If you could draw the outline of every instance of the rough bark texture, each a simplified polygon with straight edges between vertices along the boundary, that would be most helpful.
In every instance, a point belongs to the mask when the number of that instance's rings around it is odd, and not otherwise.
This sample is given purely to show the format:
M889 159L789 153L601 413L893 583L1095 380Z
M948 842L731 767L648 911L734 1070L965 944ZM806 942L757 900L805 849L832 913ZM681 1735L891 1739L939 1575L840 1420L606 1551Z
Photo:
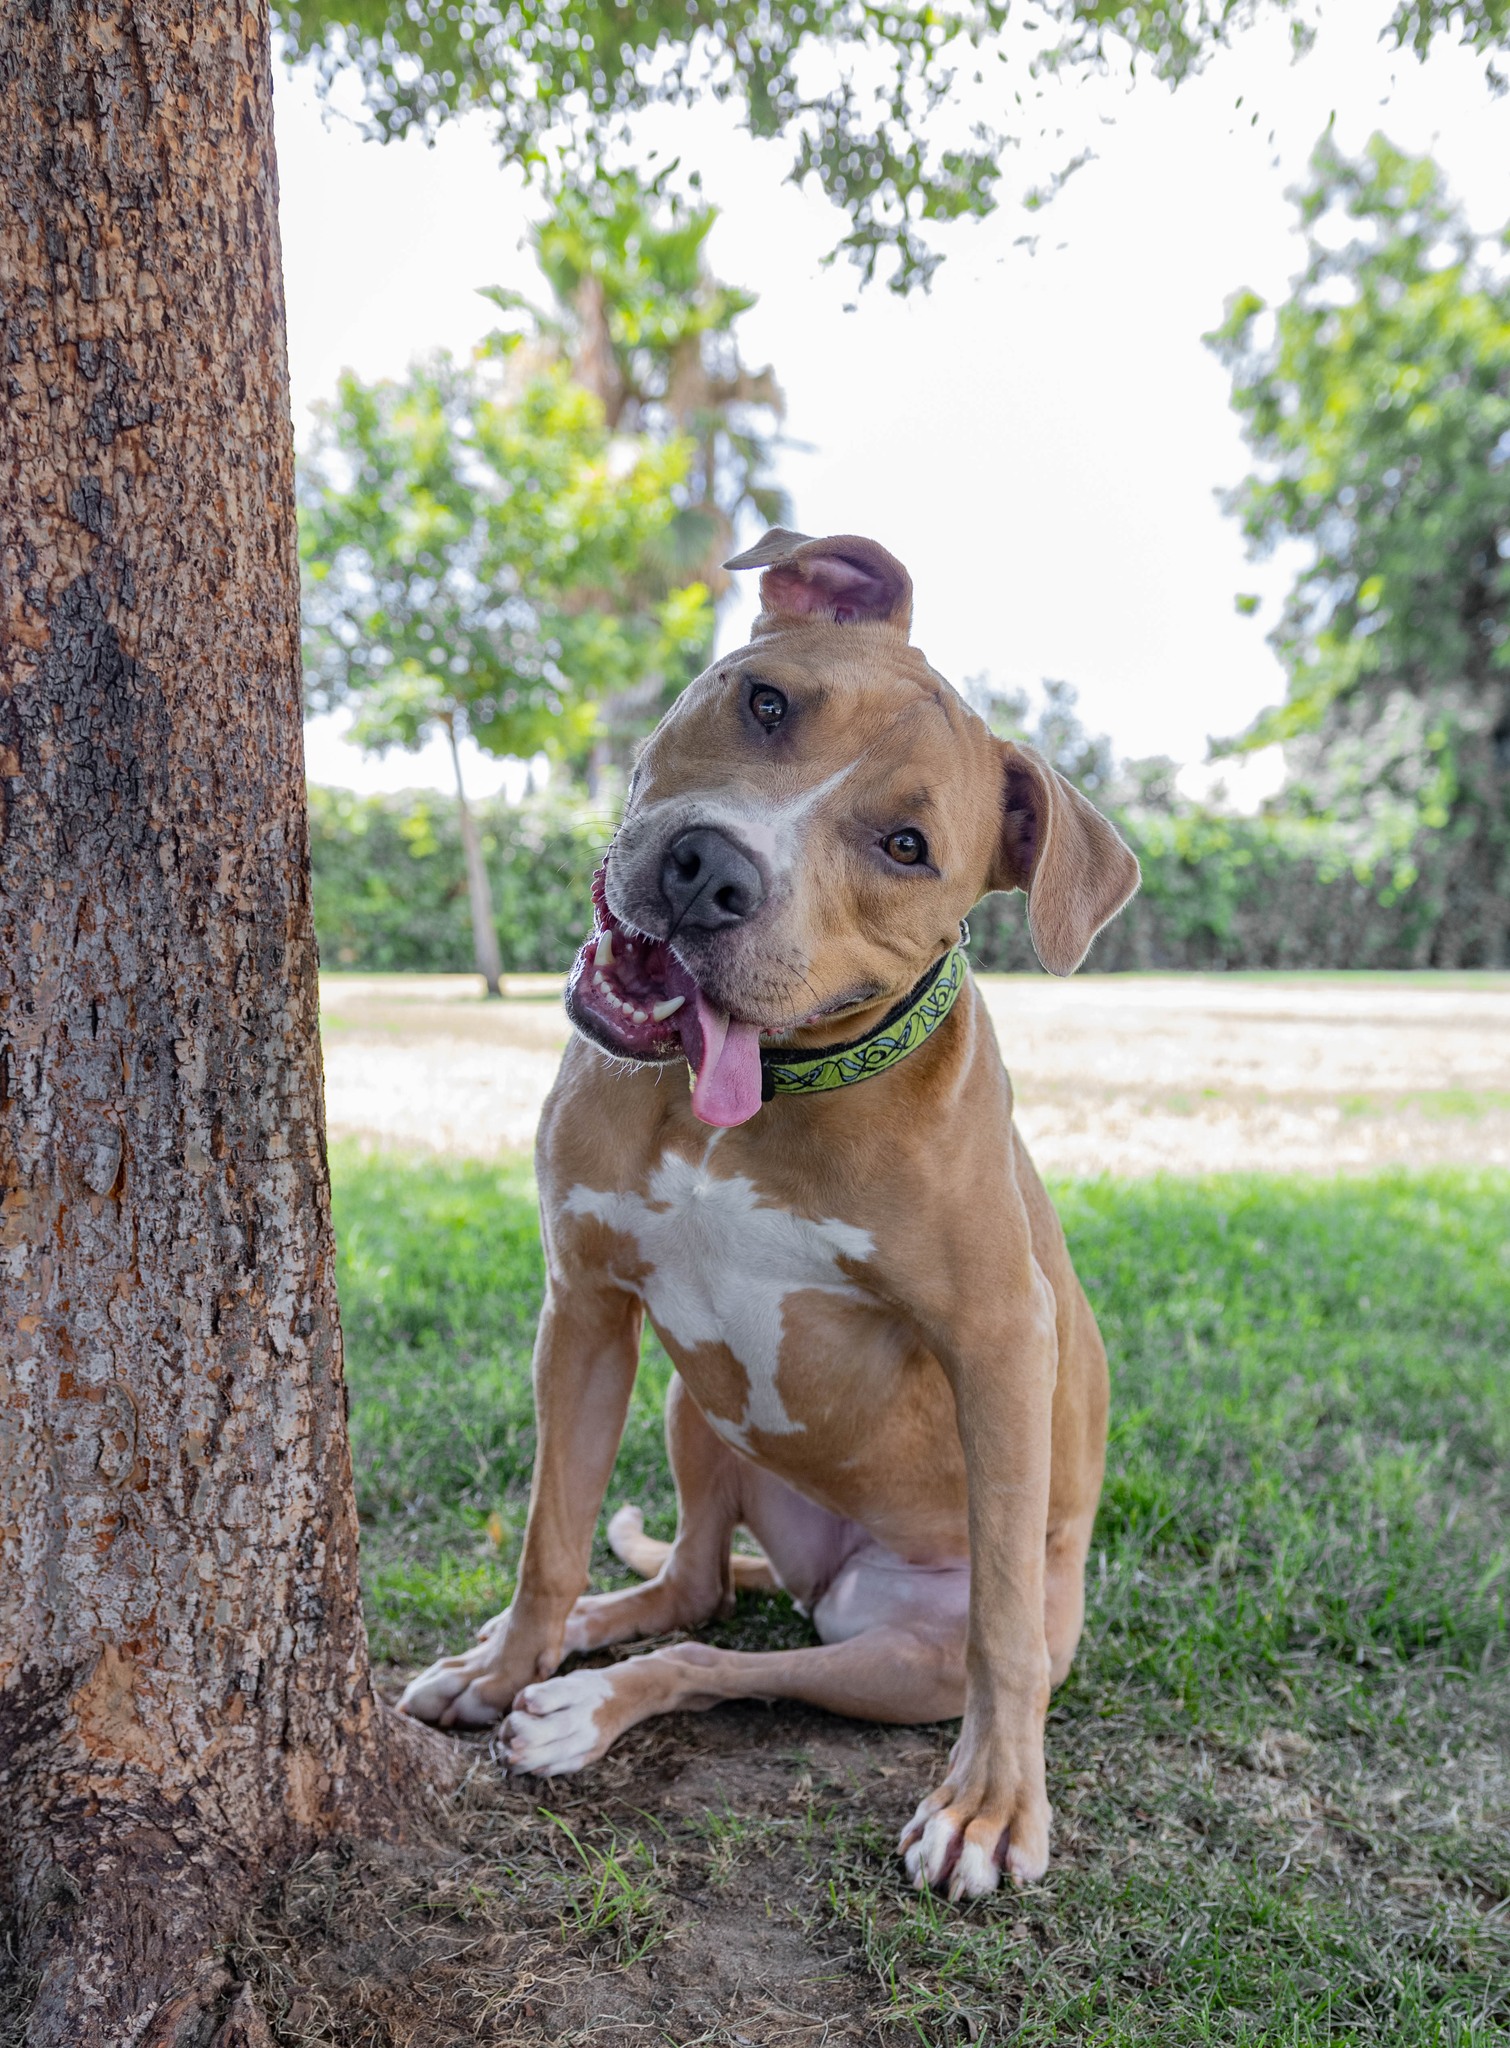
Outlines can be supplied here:
M0 1846L35 1996L29 2040L86 2044L254 2039L253 2023L209 1946L261 1869L380 1798L390 1746L371 1692L361 1620L324 1148L302 758L292 482L266 12L213 0L28 0L0 22L0 1353Z

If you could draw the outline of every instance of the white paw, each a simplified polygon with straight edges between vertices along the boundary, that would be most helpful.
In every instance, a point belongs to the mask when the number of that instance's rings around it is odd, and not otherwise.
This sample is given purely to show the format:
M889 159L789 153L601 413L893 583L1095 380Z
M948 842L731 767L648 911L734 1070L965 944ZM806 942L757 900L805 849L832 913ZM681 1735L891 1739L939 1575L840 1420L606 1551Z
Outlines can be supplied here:
M577 1771L604 1753L610 1738L599 1727L597 1711L615 1690L610 1672L588 1668L527 1686L517 1697L502 1734L499 1746L507 1767L514 1773L551 1776Z
M907 1873L916 1889L946 1888L950 1900L988 1896L999 1885L1000 1871L993 1856L975 1842L961 1841L961 1828L947 1813L919 1811L904 1833L900 1844Z
M1018 1884L1038 1882L1047 1867L1049 1809L1046 1802L1020 1798L1015 1802L970 1796L951 1800L947 1786L923 1799L904 1831L898 1845L908 1875L916 1889L943 1890L952 1901L985 1897L996 1890L1004 1873Z
M489 1727L500 1718L504 1703L495 1703L488 1697L489 1683L493 1676L493 1659L479 1651L470 1651L460 1655L440 1659L408 1684L398 1702L398 1710L422 1721L447 1726Z

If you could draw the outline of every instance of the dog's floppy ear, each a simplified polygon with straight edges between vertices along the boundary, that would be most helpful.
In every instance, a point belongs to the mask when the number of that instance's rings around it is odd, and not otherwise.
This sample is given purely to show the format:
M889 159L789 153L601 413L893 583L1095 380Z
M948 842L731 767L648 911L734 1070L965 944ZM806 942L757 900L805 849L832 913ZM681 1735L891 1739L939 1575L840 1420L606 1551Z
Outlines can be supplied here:
M864 620L887 622L906 636L911 623L912 595L911 579L902 564L876 541L847 534L819 539L774 527L753 547L722 565L728 569L763 568L760 589L763 619L775 620L825 614L841 624Z
M1097 932L1125 905L1140 883L1138 862L1109 821L1071 784L1030 747L1001 742L1002 816L997 851L987 888L1007 890L1020 887L1027 893L1029 930L1040 961L1053 974L1067 976L1079 966Z

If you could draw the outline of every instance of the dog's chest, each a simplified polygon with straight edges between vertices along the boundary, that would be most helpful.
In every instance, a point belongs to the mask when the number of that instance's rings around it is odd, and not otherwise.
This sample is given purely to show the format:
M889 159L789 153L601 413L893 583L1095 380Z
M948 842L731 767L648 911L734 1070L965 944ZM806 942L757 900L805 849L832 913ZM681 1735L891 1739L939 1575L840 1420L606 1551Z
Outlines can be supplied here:
M695 1387L708 1418L728 1441L749 1451L752 1430L770 1436L795 1434L805 1425L788 1411L779 1378L793 1297L818 1295L861 1303L868 1298L841 1262L865 1262L874 1252L869 1233L842 1220L809 1218L766 1202L749 1178L715 1176L706 1166L667 1152L651 1173L646 1194L598 1191L582 1185L570 1189L564 1205L568 1213L596 1218L633 1241L641 1270L633 1282L654 1322L680 1360L713 1345L727 1351L744 1371L743 1402L725 1397L710 1404Z

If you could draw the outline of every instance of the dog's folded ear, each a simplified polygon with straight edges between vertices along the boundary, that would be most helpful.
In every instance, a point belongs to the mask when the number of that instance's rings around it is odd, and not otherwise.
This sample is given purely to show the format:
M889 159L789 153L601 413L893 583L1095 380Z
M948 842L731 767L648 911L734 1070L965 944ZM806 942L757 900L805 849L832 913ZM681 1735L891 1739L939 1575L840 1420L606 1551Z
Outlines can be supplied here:
M728 570L763 568L760 588L762 618L776 624L785 619L824 615L843 625L858 620L885 621L905 636L911 624L912 586L906 568L879 543L861 536L842 535L816 539L782 528L773 528L753 547L723 564Z
M1002 822L988 889L1022 889L1027 893L1029 930L1040 961L1053 974L1067 976L1079 966L1097 932L1125 905L1140 884L1138 861L1109 821L1071 784L1030 747L1002 741Z

